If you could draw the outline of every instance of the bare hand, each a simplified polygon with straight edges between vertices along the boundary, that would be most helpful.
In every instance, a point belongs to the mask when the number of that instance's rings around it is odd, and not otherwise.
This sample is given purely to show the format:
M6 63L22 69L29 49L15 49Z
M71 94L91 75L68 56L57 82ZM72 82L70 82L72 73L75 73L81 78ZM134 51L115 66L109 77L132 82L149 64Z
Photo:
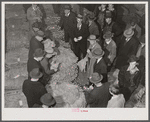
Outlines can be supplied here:
M74 38L74 41L77 42L78 42L77 38Z
M90 50L88 48L87 53L90 53Z
M78 37L78 40L81 40L82 38L82 36Z

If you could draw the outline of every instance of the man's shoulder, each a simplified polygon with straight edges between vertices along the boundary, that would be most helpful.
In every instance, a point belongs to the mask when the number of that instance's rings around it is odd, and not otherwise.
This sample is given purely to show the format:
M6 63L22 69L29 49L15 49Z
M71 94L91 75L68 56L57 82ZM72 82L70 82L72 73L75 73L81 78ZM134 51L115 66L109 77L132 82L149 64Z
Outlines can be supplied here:
M34 11L32 9L32 6L31 6L27 9L27 13L28 12Z
M74 12L70 12L70 16L76 18L76 14Z
M110 43L111 46L116 47L116 44L113 39Z

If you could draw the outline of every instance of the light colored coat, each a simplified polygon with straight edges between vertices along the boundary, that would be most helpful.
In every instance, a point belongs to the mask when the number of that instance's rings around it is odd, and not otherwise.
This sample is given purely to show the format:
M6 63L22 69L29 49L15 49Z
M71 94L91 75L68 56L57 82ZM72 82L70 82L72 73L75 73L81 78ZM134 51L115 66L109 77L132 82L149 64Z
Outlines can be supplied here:
M119 95L112 96L112 98L108 101L107 108L124 108L125 100L123 94L119 94Z

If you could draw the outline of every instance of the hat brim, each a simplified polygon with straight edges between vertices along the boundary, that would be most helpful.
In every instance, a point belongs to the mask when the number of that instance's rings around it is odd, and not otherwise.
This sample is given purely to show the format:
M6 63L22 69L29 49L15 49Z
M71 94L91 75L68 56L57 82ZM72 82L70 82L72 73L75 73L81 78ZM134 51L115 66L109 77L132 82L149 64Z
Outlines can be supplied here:
M128 38L133 36L134 34L134 30L130 35L126 34L126 30L124 33L124 35L127 39Z
M86 39L89 41L96 41L96 39Z
M32 72L30 72L30 77L33 78L40 78L44 75L42 74L44 73L40 72L40 75L35 77L35 76L32 75Z
M43 104L49 106L54 105L56 102L54 98L53 99L51 102L48 102L44 101L43 97L40 98L42 99L40 99Z
M103 75L101 75L101 78L99 80L95 81L91 78L90 81L92 83L98 83L102 81L103 77Z
M98 58L103 56L104 54L104 50L101 55L98 55L92 54L93 57L97 57Z
M44 51L43 55L37 56L35 56L35 52L33 55L35 57L42 57L47 53Z
M83 19L83 16L82 18L77 16L76 18L79 19Z
M106 39L112 38L112 34L109 36L104 35L103 38Z

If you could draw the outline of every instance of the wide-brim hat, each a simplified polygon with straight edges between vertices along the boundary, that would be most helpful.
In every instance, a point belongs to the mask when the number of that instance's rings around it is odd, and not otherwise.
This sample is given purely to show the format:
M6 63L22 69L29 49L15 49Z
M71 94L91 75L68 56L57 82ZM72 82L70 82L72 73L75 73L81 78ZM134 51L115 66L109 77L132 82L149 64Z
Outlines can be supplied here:
M45 105L50 106L55 104L56 102L52 95L49 93L47 93L43 95L40 99L41 102Z
M109 31L105 32L105 34L103 36L104 39L108 39L112 37L114 35L110 32L112 31Z
M96 49L92 52L92 56L96 58L102 57L104 55L104 51L98 48Z
M83 15L79 14L78 14L76 18L83 19Z
M41 30L42 28L42 23L40 22L35 22L32 24L32 28L37 28Z
M95 20L96 18L94 13L90 14L88 16L89 21L90 20Z
M64 8L64 10L71 10L71 6L69 5L65 5Z
M133 36L134 35L134 31L130 28L124 31L124 36L127 38L129 38Z
M90 35L88 39L86 40L91 41L95 41L96 40L96 36L94 35Z
M140 59L134 55L131 55L128 60L127 62L129 63L132 62L136 62Z
M33 78L41 78L43 75L42 71L41 73L39 69L40 68L34 68L30 73L30 77Z
M33 55L35 57L42 57L47 53L45 51L40 48L36 49Z
M90 79L90 82L95 83L93 84L97 83L102 82L100 81L104 78L103 77L100 73L100 75L96 72L94 73L93 73Z

